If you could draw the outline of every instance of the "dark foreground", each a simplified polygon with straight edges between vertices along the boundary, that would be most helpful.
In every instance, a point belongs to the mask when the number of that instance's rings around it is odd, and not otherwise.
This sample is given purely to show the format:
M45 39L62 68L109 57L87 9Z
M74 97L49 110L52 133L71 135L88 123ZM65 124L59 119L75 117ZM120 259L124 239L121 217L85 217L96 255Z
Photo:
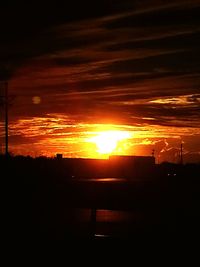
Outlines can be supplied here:
M46 166L40 167L28 164L22 165L18 162L6 161L2 166L5 172L2 182L3 210L3 218L4 226L2 230L6 242L11 243L23 242L26 244L39 243L49 241L61 241L68 242L80 240L130 240L158 238L164 240L166 239L175 240L180 238L191 237L199 238L200 234L200 185L198 173L194 172L192 176L188 177L189 173L180 173L175 176L167 175L163 172L150 173L144 179L135 177L129 178L85 178L69 177L58 172L58 174Z

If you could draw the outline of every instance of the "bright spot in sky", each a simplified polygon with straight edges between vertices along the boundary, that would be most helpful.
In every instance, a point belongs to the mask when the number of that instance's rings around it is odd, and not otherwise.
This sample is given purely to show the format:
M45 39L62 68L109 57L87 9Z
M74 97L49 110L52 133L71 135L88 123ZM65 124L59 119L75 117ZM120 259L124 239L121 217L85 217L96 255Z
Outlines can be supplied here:
M33 104L40 104L41 100L42 99L38 96L34 96L32 99Z
M119 141L123 140L130 137L130 136L129 132L123 131L102 131L104 132L100 132L95 136L90 138L88 141L95 143L97 147L97 152L101 154L109 154L113 152L117 147Z

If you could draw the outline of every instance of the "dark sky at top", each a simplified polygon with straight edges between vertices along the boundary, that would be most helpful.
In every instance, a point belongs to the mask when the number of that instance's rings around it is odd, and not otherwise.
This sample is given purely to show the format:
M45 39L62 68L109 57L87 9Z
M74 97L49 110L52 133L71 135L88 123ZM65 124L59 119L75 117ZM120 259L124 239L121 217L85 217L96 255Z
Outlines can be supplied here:
M174 136L185 142L185 153L200 158L199 130L200 106L200 1L195 0L187 1L163 1L159 0L141 1L128 0L84 1L75 1L42 3L38 1L19 1L15 3L8 1L0 4L0 74L1 80L9 79L9 91L15 100L10 112L11 130L11 139L13 146L19 144L25 145L31 141L18 126L23 119L30 120L34 118L45 118L52 123L54 115L62 117L63 121L56 133L64 131L63 125L68 125L68 131L74 136L73 125L82 124L87 125L97 123L109 123L131 127L136 131L136 126L146 132L146 127L153 127L158 142L162 142L164 147L160 147L161 152L164 148L166 153L174 150L175 146L172 140ZM45 142L44 134L39 133L30 138L33 143L39 140ZM32 99L38 95L42 102L38 105L34 105ZM80 137L84 129L76 129ZM171 135L165 137L168 128Z

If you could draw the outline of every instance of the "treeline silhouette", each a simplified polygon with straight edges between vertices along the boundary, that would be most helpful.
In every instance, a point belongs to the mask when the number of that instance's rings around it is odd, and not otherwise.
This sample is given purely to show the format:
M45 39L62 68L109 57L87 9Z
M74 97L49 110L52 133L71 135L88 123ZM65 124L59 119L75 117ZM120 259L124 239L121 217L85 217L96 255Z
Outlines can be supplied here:
M117 164L111 164L109 160L79 159L62 159L41 157L35 158L21 156L9 157L0 156L3 203L4 221L5 225L4 229L5 239L9 242L17 242L21 239L25 242L38 242L50 240L67 240L94 239L96 228L98 224L93 213L99 210L107 210L124 211L133 214L132 219L113 223L108 222L103 226L110 234L109 238L130 239L150 236L166 238L178 236L199 236L200 213L199 209L200 201L200 164L187 164L183 165L168 163L156 164L146 169L145 165L135 168L124 169Z

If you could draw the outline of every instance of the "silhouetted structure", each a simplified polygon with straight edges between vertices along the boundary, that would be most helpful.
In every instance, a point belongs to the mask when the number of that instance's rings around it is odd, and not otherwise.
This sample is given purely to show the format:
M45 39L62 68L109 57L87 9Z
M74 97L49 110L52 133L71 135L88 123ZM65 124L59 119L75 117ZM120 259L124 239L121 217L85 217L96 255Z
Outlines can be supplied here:
M108 159L102 159L80 158L62 158L62 154L57 154L58 164L60 164L60 170L62 169L63 171L67 170L69 177L86 178L104 178L108 177L119 178L140 179L144 178L144 179L148 178L150 174L154 171L155 165L155 158L151 156L112 156Z
M153 156L122 156L114 155L109 158L111 168L115 173L116 171L116 176L120 174L120 177L129 177L135 178L148 177L150 173L154 170L155 164L155 157Z
M4 118L5 128L5 154L7 157L9 153L8 150L8 82L6 81L1 81L1 85L3 89L2 103L1 103L4 108L4 112L5 120Z
M9 153L8 150L8 83L6 80L5 85L5 153L7 157Z
M62 159L63 157L63 155L59 153L57 154L56 155L57 160L58 159Z

